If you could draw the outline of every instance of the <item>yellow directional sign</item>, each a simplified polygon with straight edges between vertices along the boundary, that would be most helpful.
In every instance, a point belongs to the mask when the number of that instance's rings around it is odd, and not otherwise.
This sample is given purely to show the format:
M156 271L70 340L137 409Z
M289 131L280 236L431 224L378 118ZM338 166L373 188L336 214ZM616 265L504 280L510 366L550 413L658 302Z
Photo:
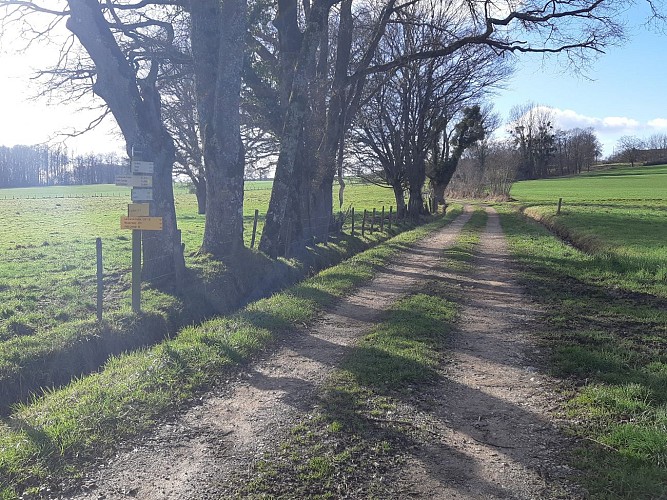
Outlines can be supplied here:
M121 229L143 230L152 231L163 230L163 221L162 217L121 217Z
M128 204L128 217L147 217L150 215L149 210L150 205L147 203L136 203L132 204Z
M115 177L115 185L120 186L142 187L149 188L153 186L153 180L152 176L148 175L119 175Z

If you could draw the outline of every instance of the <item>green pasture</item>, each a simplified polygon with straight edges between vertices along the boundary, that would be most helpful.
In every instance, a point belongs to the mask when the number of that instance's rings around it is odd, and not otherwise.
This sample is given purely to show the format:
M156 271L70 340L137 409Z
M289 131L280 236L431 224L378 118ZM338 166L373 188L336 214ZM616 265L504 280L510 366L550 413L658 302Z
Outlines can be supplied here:
M538 333L551 354L550 367L556 375L572 382L566 410L570 423L570 432L581 439L573 463L583 471L580 477L592 498L652 499L667 497L667 166L616 168L575 177L516 183L511 194L527 215L542 222L550 231L503 206L502 222L514 255L523 265L522 281L536 302L543 306L546 320ZM556 214L559 197L564 199L560 215ZM573 248L560 238L576 243Z
M107 290L106 304L109 309L118 308L128 302L127 290L131 260L131 232L119 229L120 217L125 214L130 195L130 189L108 185L90 186L62 186L0 190L0 308L0 342L15 336L33 335L62 322L90 317L95 314L95 238L102 237ZM197 213L196 197L183 186L176 186L175 197L178 222L186 248L186 260L195 266L194 255L201 244L205 217ZM250 245L254 211L259 209L258 242L269 200L271 183L267 181L248 181L244 210L246 245ZM357 211L394 205L392 191L371 185L353 184L347 187L345 208L353 205Z
M511 195L524 209L526 214L540 220L566 239L571 241L594 256L592 265L585 265L591 278L595 274L598 281L618 286L617 276L623 276L624 285L635 291L646 292L667 298L667 166L629 168L625 167L588 173L582 176L515 183ZM560 216L556 212L559 197L563 199Z

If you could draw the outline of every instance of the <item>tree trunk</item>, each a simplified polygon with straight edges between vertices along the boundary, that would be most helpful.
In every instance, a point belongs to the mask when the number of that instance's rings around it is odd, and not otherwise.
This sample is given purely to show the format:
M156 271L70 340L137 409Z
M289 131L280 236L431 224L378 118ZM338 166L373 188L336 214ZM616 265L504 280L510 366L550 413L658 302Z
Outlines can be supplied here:
M304 227L309 228L310 195L312 187L309 181L311 177L303 157L307 148L304 135L304 129L310 109L309 96L316 60L315 56L321 39L322 31L326 25L325 17L328 13L328 6L316 2L311 9L306 30L303 36L291 83L291 91L286 111L283 133L280 138L280 149L271 197L259 249L273 257L284 255L289 247L295 247L306 241L308 234L304 232ZM308 163L316 159L309 154Z
M176 215L174 201L172 175L172 169L174 161L174 146L171 137L164 131L161 141L156 142L151 146L142 145L146 161L154 161L153 190L153 200L150 204L150 215L162 217L163 221L163 231L142 231L143 247L142 279L151 280L156 280L160 279L173 280L182 275L185 265L182 252L180 248L180 237L177 230Z
M174 149L173 140L162 124L160 96L155 86L156 68L155 62L146 78L139 80L135 70L127 60L117 43L103 15L100 4L97 0L67 0L71 11L66 27L77 37L96 66L96 79L92 90L105 101L118 124L125 138L128 155L135 147L151 157L144 159L154 162L152 215L163 217L163 231L144 231L144 259L143 278L149 280L164 277L175 277L184 273L184 262L177 230L172 181L172 170L174 159Z
M410 217L415 220L418 220L420 215L424 212L424 202L422 194L421 186L413 188L411 184L409 192L409 198L407 210Z
M195 194L197 199L198 209L198 214L202 215L206 213L206 207L207 193L206 180L202 177L195 185Z
M240 94L246 31L247 0L200 0L192 3L191 11L192 27L192 45L196 82L196 90L206 176L206 221L202 246L202 251L220 257L235 254L243 248L244 150L240 133Z
M396 202L396 214L400 217L404 215L406 208L404 196L404 192L402 184L400 181L393 181L392 186Z

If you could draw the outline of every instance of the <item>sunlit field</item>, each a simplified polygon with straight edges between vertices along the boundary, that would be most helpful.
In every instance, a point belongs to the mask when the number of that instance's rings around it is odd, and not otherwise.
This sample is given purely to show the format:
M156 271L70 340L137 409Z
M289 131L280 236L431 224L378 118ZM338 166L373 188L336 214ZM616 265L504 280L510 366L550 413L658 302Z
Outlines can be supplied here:
M513 187L511 194L524 208L527 214L542 220L563 236L596 255L598 262L591 270L598 273L598 279L603 280L615 273L624 275L625 285L636 291L645 291L667 298L667 165L651 167L618 168L567 178L520 182ZM558 198L563 198L561 214L556 215Z
M548 347L550 368L558 376L568 380L571 391L564 409L571 423L570 431L580 438L571 462L582 471L579 477L592 498L665 498L667 483L667 264L667 166L614 169L571 178L524 182L515 185L512 195L530 216L541 219L552 231L573 242L579 249L569 246L539 225L504 207L502 222L515 258L522 264L521 280L537 304L543 307L544 320L535 334ZM564 198L560 214L556 214L558 197Z
M92 316L95 312L95 238L102 237L107 307L112 308L127 300L126 294L116 293L127 286L131 261L131 232L120 228L120 216L125 214L130 198L130 189L108 185L51 187L0 190L0 327L0 340L41 332L58 323ZM191 262L201 243L205 217L197 213L196 197L184 187L177 187L175 191L177 216L186 250L186 260ZM245 242L250 245L255 208L259 210L258 243L270 195L271 181L247 182L244 212ZM357 212L394 205L392 190L371 185L351 184L346 189L345 209L354 206Z

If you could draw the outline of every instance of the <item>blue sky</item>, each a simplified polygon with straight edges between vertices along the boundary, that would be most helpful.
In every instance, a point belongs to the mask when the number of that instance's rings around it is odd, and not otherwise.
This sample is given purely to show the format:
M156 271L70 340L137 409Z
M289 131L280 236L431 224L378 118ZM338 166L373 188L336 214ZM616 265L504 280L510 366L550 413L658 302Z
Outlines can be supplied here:
M572 71L565 58L552 57L543 60L541 56L522 54L517 59L517 70L514 76L492 100L502 119L507 120L511 107L532 102L553 108L557 127L564 129L593 126L604 147L604 155L610 154L619 137L626 135L647 137L655 133L667 133L667 26L664 34L648 29L644 24L648 15L646 3L640 2L628 8L629 39L620 46L610 47L585 70L586 78ZM27 54L16 55L9 36L0 47L0 67L4 68L0 75L0 145L30 144L57 139L57 132L84 127L94 116L74 106L47 105L44 101L30 103L28 98L36 93L37 87L29 83L30 71L57 56L53 47L40 48ZM103 129L67 143L78 152L122 152L122 145L110 124Z
M660 33L645 25L648 13L645 8L635 6L628 13L628 40L620 46L610 47L594 61L585 71L586 78L571 70L565 58L552 57L544 59L539 55L523 55L518 58L517 71L505 90L499 92L492 101L497 112L506 120L512 107L530 102L554 108L557 126L564 129L593 126L604 147L604 154L610 154L619 137L627 134L645 138L656 133L667 134L667 33Z

